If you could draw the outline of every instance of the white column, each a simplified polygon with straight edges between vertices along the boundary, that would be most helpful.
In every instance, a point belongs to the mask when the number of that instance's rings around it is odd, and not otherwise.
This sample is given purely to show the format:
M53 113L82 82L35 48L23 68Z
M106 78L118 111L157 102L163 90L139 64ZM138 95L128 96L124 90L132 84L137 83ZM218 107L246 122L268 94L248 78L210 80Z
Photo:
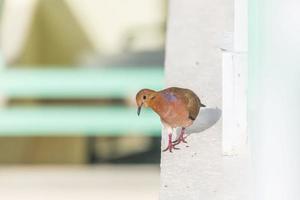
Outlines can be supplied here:
M222 70L223 90L223 155L236 155L245 153L247 150L247 134L246 130L247 122L247 64L248 38L248 7L247 0L234 0L234 25L233 40L232 38L233 45L226 45L234 47L231 49L225 49L223 53L223 68Z
M224 49L223 54L223 66L222 70L223 94L223 127L222 131L223 135L222 142L223 146L224 188L224 199L232 200L249 199L249 194L250 170L248 141L247 130L247 62L248 40L248 7L247 0L234 0L234 30L232 40L233 45L226 45L233 48Z

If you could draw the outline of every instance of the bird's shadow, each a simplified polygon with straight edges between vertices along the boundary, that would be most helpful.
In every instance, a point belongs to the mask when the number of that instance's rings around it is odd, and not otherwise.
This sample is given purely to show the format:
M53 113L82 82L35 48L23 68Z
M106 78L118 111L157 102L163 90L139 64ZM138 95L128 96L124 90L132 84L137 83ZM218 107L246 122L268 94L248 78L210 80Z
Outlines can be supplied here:
M194 122L190 127L187 127L185 133L188 135L195 133L199 133L213 126L220 118L222 113L221 109L217 108L202 108L198 116ZM176 129L176 135L179 136L181 129Z

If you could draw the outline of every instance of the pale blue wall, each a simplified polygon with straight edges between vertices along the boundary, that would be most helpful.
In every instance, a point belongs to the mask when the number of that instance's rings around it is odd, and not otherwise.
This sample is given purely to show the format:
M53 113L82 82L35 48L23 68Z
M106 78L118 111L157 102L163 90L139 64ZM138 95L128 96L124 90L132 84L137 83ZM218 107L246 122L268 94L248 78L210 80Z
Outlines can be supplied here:
M299 188L300 147L299 143L300 139L300 114L299 110L300 96L300 39L299 35L300 31L300 0L251 0L249 6L249 82L249 102L248 106L249 132L256 176L255 182L256 188L256 194L253 199L258 200L282 200L299 199L298 186Z

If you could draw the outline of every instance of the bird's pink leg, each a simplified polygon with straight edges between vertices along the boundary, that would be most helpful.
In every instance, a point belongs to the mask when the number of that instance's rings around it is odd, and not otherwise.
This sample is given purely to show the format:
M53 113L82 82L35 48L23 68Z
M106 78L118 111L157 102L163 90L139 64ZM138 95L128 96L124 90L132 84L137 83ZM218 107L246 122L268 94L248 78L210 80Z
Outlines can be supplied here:
M166 148L162 151L164 152L168 150L169 150L171 153L173 149L178 149L180 148L176 148L174 144L172 142L172 134L171 132L168 136L168 144L167 148Z
M181 132L178 138L178 139L173 142L174 143L174 147L175 146L181 143L181 142L186 143L188 142L184 139L187 137L184 137L185 132L185 128L183 127L181 130Z

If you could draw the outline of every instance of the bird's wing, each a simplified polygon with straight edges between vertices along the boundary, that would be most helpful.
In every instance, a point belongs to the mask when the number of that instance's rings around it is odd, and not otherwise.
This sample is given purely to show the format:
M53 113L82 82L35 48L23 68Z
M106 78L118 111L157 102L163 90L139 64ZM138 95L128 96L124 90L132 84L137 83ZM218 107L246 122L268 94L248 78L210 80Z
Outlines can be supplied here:
M186 101L187 107L189 114L189 118L193 120L195 120L199 112L200 106L201 106L201 102L197 95L193 94L195 93L190 90L188 90L184 92L184 101Z
M172 88L168 88L167 90L183 101L187 107L188 112L189 114L189 118L193 120L195 120L199 112L200 107L203 105L197 95L192 91L188 89L173 87Z

